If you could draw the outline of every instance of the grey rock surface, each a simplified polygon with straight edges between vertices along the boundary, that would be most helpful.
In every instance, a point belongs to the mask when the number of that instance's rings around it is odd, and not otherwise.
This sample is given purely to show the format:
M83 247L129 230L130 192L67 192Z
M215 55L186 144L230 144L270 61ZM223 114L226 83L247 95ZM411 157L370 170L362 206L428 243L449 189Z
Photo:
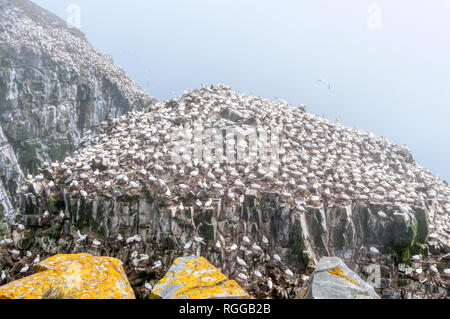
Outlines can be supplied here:
M304 292L303 299L380 299L374 288L363 280L355 273L340 259L336 257L322 257L310 278L304 285L302 288Z

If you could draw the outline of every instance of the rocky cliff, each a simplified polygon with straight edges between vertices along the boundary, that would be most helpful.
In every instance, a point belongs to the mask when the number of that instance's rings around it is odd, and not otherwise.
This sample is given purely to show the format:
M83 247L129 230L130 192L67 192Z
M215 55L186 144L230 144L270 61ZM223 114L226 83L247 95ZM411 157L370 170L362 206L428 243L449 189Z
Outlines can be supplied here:
M0 74L1 142L0 162L2 213L12 217L8 229L0 229L6 236L0 243L1 284L26 276L20 270L37 256L43 258L59 253L89 253L96 256L111 256L120 259L138 297L149 293L144 284L156 285L176 258L193 254L205 257L227 277L234 280L254 297L299 297L302 287L322 256L338 256L365 281L376 270L376 290L383 298L443 298L448 296L450 235L450 189L440 178L414 161L408 149L365 131L348 128L307 112L304 108L237 92L224 85L205 86L165 102L155 103L106 56L94 50L79 31L67 28L64 22L26 1L0 1L0 53L2 69Z
M20 180L24 175L37 173L37 169L46 161L62 160L68 155L77 150L85 134L96 129L101 122L114 118L133 109L142 109L153 103L154 99L144 93L136 83L128 78L121 68L114 64L111 57L95 50L79 30L67 26L66 22L26 0L0 0L0 197L2 205L2 215L7 215L15 210L15 195L20 185Z
M23 250L34 247L48 254L89 251L89 253L115 256L127 263L127 271L135 286L139 286L140 278L157 279L177 257L194 253L205 257L256 297L297 297L305 276L313 270L321 256L339 256L348 265L368 277L372 266L378 267L377 288L382 296L445 297L448 287L449 219L449 188L440 178L417 164L406 149L367 132L348 128L313 115L301 108L239 93L221 84L187 92L178 98L152 106L147 112L133 111L101 126L98 133L88 136L82 150L61 162L44 165L36 176L27 179L19 194L23 214L15 221L26 228L14 226L13 242ZM243 146L249 156L253 151L251 137L235 140L238 129L261 128L259 132L267 132L273 123L280 127L278 159L264 166L261 140L255 144L260 148L254 162L248 157L238 161L211 161L192 158L196 150L208 158L208 135L198 135L182 125L197 120L214 131L213 137L220 137L213 153L222 154L218 145L235 150ZM200 142L198 149L188 141ZM143 261L138 257L138 253L147 256Z

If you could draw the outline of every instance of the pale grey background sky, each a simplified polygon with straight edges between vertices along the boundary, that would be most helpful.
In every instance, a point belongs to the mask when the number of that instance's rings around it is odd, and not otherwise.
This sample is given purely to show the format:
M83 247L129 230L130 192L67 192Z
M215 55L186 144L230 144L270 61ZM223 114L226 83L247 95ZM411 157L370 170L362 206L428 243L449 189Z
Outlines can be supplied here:
M33 0L38 4L65 19L68 15L66 8L73 3L78 4L81 10L81 29L96 48L113 56L115 61L119 65L149 93L159 99L166 99L181 94L186 88L198 88L203 83L210 84L220 82L230 85L233 89L270 98L277 97L296 105L302 103L307 105L307 110L347 125L371 131L399 144L408 145L417 161L450 182L450 1L446 0L276 0L94 0ZM377 4L380 9L380 29L367 28L369 4ZM330 90L318 79L328 79L334 88Z

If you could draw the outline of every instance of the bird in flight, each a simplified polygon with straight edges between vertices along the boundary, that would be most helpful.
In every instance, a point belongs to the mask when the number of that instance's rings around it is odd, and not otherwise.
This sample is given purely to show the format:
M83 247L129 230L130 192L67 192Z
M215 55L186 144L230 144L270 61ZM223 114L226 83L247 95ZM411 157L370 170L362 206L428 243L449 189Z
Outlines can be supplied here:
M327 80L323 79L322 80L318 80L318 82L321 82L326 84L327 86L328 84L328 88L330 91L332 87L331 86L331 85Z

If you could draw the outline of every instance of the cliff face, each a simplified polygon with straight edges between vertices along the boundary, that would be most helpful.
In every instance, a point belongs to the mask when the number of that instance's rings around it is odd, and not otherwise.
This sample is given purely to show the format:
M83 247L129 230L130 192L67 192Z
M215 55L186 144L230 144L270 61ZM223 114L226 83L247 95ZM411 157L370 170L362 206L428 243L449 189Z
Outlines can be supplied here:
M303 276L312 272L322 256L337 256L365 279L371 279L371 265L378 265L377 292L385 298L442 298L448 295L449 280L431 272L429 267L435 264L441 271L449 266L448 254L450 250L447 236L442 232L432 240L428 238L429 226L428 216L437 213L437 203L431 202L423 207L413 207L409 218L399 216L393 206L371 204L313 208L308 206L302 213L286 206L279 193L265 193L257 198L251 193L246 194L242 204L231 204L218 199L208 208L191 207L182 212L173 207L167 207L167 200L161 195L148 189L139 196L115 198L96 196L88 200L71 198L67 191L52 190L37 183L29 187L34 193L21 194L25 215L21 216L29 232L25 235L16 232L17 244L24 249L34 248L49 256L58 253L74 253L87 252L99 256L103 255L116 257L122 260L134 286L138 288L143 285L139 278L159 279L177 257L193 255L203 256L255 297L263 298L270 296L293 298L299 295ZM244 258L250 268L247 273L252 278L254 269L266 274L273 279L275 290L271 291L257 278L247 281L240 280L237 276L242 269L237 262L237 257ZM410 259L414 254L423 256L412 266L425 271L420 275L411 272L406 276L397 270L401 265L410 264ZM117 234L121 234L126 239L138 234L141 241L128 244L116 240ZM152 263L142 264L132 256L133 251L148 255ZM262 246L262 252L253 250L250 245L242 240L245 235ZM193 242L188 249L182 248L197 235L202 238L205 244ZM283 273L283 267L288 267L295 272L295 278L287 278ZM77 230L89 235L87 241L78 241ZM102 246L95 247L88 243L95 238L102 240ZM280 267L271 257L279 254L284 265ZM153 270L152 262L162 261L162 269ZM268 244L260 243L261 236L268 238ZM50 211L50 216L46 218L42 216L42 211ZM236 251L229 250L233 243L237 244ZM385 212L386 216L376 215L380 211ZM379 253L372 253L373 248L379 249ZM216 242L222 243L220 247L214 246Z
M366 278L373 266L378 267L377 288L382 296L395 297L409 294L416 297L444 297L447 293L448 279L444 276L450 250L448 229L449 189L438 177L414 162L407 150L369 133L344 127L310 114L299 108L236 92L222 84L187 92L176 99L154 105L148 112L133 111L100 127L98 134L87 137L83 148L63 162L43 165L38 176L27 179L19 194L23 215L18 216L17 223L23 223L27 228L26 233L17 228L13 234L16 245L26 249L35 247L46 254L81 252L113 256L123 260L134 285L138 287L143 284L138 278L161 278L161 274L177 257L194 253L205 257L227 276L256 297L296 297L303 281L303 275L311 273L321 256L339 256L350 267ZM185 129L180 130L180 124L194 119L203 122L205 126L215 128L221 145L239 145L251 151L250 139L236 142L234 134L228 132L229 127L255 125L266 129L274 118L282 128L280 134L279 165L276 169L247 161L176 161L177 152L183 153L192 141L203 141L203 137ZM412 255L414 262L406 278L398 268L411 263ZM272 278L274 290L265 285L266 278ZM140 253L150 257L143 262L135 257ZM102 245L92 247L93 239L101 240ZM254 274L255 270L264 275L262 280ZM160 264L156 271L152 266L152 262ZM260 151L259 159L266 155ZM243 260L249 268L242 267Z
M98 52L90 45L80 31L68 27L64 21L28 1L10 0L0 0L0 122L1 126L0 139L0 197L5 215L9 214L15 206L14 195L24 174L35 174L44 161L62 160L77 149L85 133L96 129L101 122L116 117L129 111L134 108L141 109L153 103L154 99L144 93L138 85L127 77L121 68L113 64L111 57Z

